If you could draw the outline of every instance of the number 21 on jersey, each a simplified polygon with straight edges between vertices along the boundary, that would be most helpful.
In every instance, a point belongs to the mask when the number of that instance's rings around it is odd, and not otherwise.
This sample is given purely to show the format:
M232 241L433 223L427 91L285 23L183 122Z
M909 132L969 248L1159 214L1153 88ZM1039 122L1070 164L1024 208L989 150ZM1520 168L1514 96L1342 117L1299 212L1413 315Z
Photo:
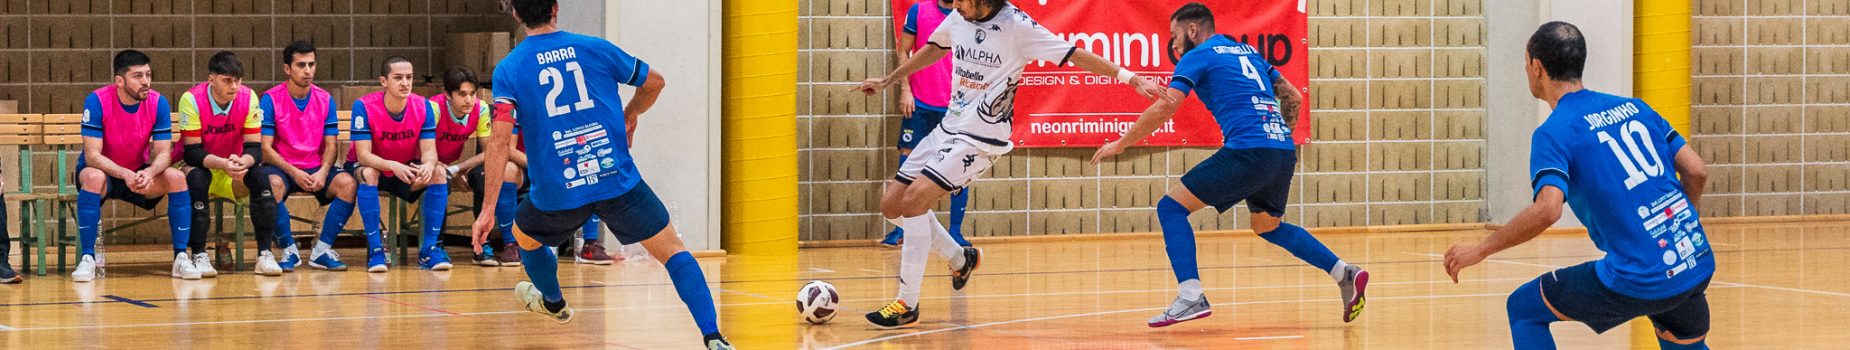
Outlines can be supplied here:
M1627 174L1625 181L1626 188L1629 190L1653 177L1659 176L1664 173L1665 167L1645 126L1641 121L1633 120L1621 126L1617 140L1606 131L1600 131L1597 135L1600 141L1607 145Z
M559 104L557 99L563 92L566 84L564 74L556 67L547 67L540 72L539 79L541 86L551 86L545 102L549 117L555 117L575 111L583 111L595 108L596 104L591 98L585 82L584 73L580 64L574 60L565 64L565 69L571 73L577 89L579 101L568 106Z

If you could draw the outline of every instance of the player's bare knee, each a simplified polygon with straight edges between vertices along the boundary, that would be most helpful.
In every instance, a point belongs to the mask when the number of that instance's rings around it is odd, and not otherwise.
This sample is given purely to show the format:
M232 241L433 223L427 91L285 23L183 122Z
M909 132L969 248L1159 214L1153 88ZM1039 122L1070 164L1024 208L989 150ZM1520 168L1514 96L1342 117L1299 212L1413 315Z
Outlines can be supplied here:
M93 193L100 193L104 191L109 179L108 175L100 169L87 167L80 170L78 178L80 183L80 187L85 191Z
M676 234L672 224L663 229L654 236L641 242L643 246L657 261L666 262L670 258L679 253L687 250L683 242Z
M367 167L360 167L357 173L357 182L369 185L378 185L378 180L381 174L378 170Z
M1250 221L1250 228L1256 233L1263 234L1275 231L1281 224L1281 218L1277 217L1265 212L1252 213Z
M188 189L187 179L185 174L174 168L169 168L159 174L158 185L164 185L162 188L168 191L179 191Z
M511 166L503 166L504 180L505 182L516 183L518 184L521 180L522 172L517 167Z

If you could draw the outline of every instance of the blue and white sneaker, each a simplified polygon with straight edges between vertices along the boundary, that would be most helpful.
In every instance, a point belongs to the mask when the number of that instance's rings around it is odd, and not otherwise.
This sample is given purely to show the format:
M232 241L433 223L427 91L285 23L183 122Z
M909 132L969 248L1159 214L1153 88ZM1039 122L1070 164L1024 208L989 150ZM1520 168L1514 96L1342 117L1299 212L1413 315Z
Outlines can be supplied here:
M339 260L340 256L333 250L329 250L313 257L308 263L310 267L323 270L332 271L345 271L349 268Z
M367 262L368 272L377 273L387 272L389 263L384 248L374 248L369 250L368 263Z
M898 248L903 242L903 237L901 229L897 228L888 233L879 243L880 246L886 248Z
M283 250L282 256L279 260L278 263L283 272L287 273L295 271L302 261L300 257L299 251L296 245L291 245Z
M448 270L453 266L448 255L440 246L430 246L421 250L419 262L420 268L426 270L443 271Z

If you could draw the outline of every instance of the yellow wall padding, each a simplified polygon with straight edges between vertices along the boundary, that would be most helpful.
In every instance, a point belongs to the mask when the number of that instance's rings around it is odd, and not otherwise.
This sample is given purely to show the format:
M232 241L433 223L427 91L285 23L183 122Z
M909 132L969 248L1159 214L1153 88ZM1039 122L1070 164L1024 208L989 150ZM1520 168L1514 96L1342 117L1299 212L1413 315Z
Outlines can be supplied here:
M797 76L798 4L797 0L728 0L724 2L723 119L723 211L722 244L729 254L758 255L795 255L797 248L798 226L798 173L795 108Z
M1691 97L1691 14L1692 8L1690 0L1635 0L1634 45L1634 93L1659 113L1681 134L1686 138L1691 136L1689 128Z

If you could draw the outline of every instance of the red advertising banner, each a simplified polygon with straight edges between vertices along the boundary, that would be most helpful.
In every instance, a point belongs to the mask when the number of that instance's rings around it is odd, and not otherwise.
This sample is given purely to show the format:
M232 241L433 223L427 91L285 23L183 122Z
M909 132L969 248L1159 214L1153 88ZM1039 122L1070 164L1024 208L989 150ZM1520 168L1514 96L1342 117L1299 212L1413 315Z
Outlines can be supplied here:
M1175 67L1171 61L1169 17L1178 7L1191 2L1202 2L1212 10L1217 20L1217 32L1256 48L1305 96L1293 134L1298 144L1307 143L1310 136L1307 17L1302 0L1017 0L1011 2L1057 35L1139 74L1167 85ZM1151 102L1114 78L1095 75L1071 65L1055 66L1055 62L1040 62L1026 67L1017 95L1012 137L1018 147L1095 147L1120 137ZM1219 126L1199 100L1191 95L1171 121L1139 145L1219 147L1222 142ZM900 33L908 7L921 1L932 7L935 0L893 0L895 33Z

